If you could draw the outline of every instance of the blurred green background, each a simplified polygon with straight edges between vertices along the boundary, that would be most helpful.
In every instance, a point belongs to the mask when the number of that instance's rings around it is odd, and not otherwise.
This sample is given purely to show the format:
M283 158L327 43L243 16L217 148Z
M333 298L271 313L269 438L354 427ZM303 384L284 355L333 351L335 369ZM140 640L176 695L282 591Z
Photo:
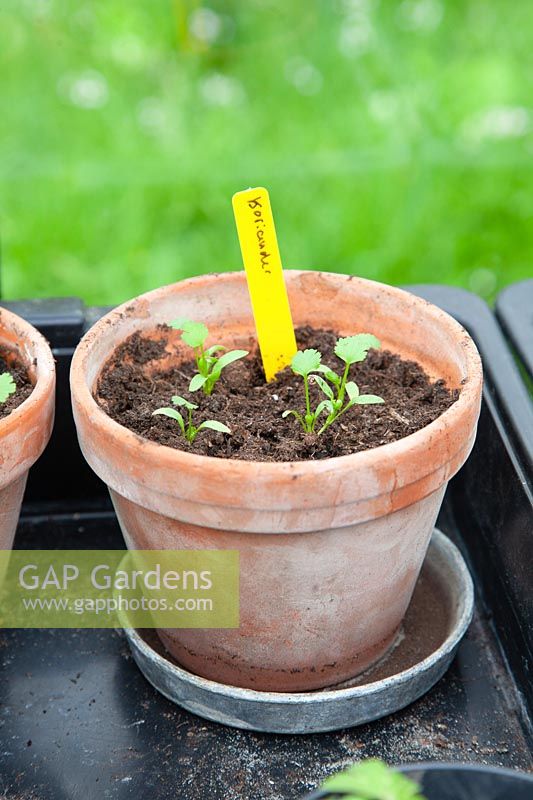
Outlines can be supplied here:
M533 120L532 105L533 3L528 0L226 0L3 0L0 7L0 89L2 292L7 297L79 294L89 302L112 303L186 276L241 267L231 207L231 194L247 186L266 185L270 190L284 265L346 272L394 283L426 281L461 285L491 299L504 284L528 275L533 241L532 206Z

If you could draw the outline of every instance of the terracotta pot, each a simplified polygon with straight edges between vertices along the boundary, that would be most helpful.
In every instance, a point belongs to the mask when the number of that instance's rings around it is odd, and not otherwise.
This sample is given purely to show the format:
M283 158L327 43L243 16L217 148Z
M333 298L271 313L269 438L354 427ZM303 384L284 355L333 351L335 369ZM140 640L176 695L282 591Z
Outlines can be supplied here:
M27 368L34 385L31 395L17 408L8 415L0 419L0 549L11 549L19 516L22 499L29 469L40 456L49 440L53 424L55 400L55 365L51 351L46 341L39 332L23 319L4 309L0 309L0 344L10 349Z
M255 333L244 273L203 276L150 292L116 309L97 323L82 340L73 359L71 378L73 406L81 447L91 467L108 484L128 548L227 548L240 550L241 578L241 624L238 630L167 630L158 632L167 648L182 665L201 676L239 686L278 691L304 690L333 685L364 671L391 648L411 597L448 480L462 466L473 445L480 406L482 371L477 349L464 329L446 313L409 293L381 284L337 274L289 270L286 278L295 325L335 328L342 334L374 332L389 349L420 362L433 377L442 377L450 387L461 387L460 399L435 422L400 441L357 454L312 462L260 463L198 456L146 441L110 419L91 396L102 364L125 338L138 329L153 335L156 324L181 316L206 322L213 340L231 347L247 347Z

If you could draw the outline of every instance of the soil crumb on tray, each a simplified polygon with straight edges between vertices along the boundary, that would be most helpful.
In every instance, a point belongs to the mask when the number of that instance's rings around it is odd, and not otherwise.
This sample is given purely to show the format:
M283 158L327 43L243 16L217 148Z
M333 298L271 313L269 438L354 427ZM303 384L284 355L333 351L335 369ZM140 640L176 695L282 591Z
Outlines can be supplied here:
M16 358L12 351L0 346L0 375L6 372L11 374L16 385L16 392L10 395L4 403L0 403L0 419L7 416L27 399L33 390L33 385L26 369L22 363Z
M352 365L349 378L358 384L361 394L378 394L386 402L378 405L355 405L321 435L305 434L300 424L292 415L284 419L281 414L287 409L303 410L305 406L303 380L288 368L282 371L272 383L265 383L260 356L256 348L248 357L225 368L210 397L200 391L188 393L188 385L196 370L195 360L169 365L168 327L160 326L157 339L147 339L137 332L127 339L104 366L97 385L96 400L110 417L141 436L164 445L203 455L254 461L293 461L328 458L350 454L392 442L415 432L439 417L458 398L458 392L448 390L442 380L431 381L420 365L387 351L370 350L365 361ZM227 435L210 430L201 430L192 445L184 441L176 421L163 416L151 416L156 408L172 406L171 397L177 393L200 406L192 415L195 425L210 418L228 425L232 433ZM334 332L303 327L295 330L299 349L315 348L322 353L322 361L339 373L343 364L333 353L337 337ZM317 386L310 386L313 409L323 397ZM165 363L158 368L158 360Z

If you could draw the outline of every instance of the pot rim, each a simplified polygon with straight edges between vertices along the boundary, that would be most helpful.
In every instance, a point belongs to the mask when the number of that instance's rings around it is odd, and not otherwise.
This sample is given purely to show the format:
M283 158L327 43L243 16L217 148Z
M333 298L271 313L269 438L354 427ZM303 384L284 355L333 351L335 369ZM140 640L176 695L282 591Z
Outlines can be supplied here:
M46 339L35 327L18 315L2 307L0 311L0 334L4 329L14 334L17 343L31 346L34 351L31 355L36 361L35 381L31 394L16 408L6 416L0 419L0 441L23 423L24 418L31 406L37 406L45 403L54 389L55 381L55 363L51 349ZM24 366L28 369L28 364L23 359Z
M455 771L463 773L478 773L506 777L514 779L518 778L524 782L533 784L533 775L520 768L503 767L495 764L485 764L481 762L424 761L420 762L404 762L393 768L405 773L420 772L434 772L441 771L446 772Z
M288 477L314 475L350 467L363 470L377 458L392 461L402 450L422 448L428 436L438 436L456 425L459 420L477 400L482 373L481 359L474 343L467 331L451 316L433 304L402 289L378 282L345 274L314 270L285 270L285 276L307 274L332 276L385 290L402 298L406 296L426 314L431 314L441 329L445 328L462 339L467 377L460 390L458 399L434 421L415 432L393 442L355 453L324 459L280 462L252 461L194 454L158 443L140 436L114 420L98 405L86 381L86 364L94 344L114 323L120 324L125 316L132 316L139 301L154 301L181 284L195 285L201 291L202 286L211 281L243 281L244 270L219 273L208 273L173 283L142 294L121 304L98 320L82 338L73 356L70 374L71 391L76 402L87 409L92 424L99 426L109 438L121 442L122 447L131 452L142 450L142 457L168 470L184 469L203 470L215 468L229 478L236 477L246 469L249 481L255 471L263 479L279 480ZM111 355L114 349L106 355L106 361Z

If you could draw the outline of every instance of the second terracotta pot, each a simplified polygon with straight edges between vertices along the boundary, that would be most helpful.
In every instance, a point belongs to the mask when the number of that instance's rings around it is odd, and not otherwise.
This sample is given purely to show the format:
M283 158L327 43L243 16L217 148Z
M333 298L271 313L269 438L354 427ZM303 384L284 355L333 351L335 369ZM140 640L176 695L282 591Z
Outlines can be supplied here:
M53 423L55 400L55 366L51 351L44 337L26 321L5 309L0 309L0 344L13 354L27 369L34 386L32 393L25 401L8 415L0 419L0 549L12 549L14 537L29 469L42 453L50 437Z
M444 312L407 292L373 282L330 273L287 271L286 280L295 324L335 329L342 335L370 331L380 338L384 347L422 364L432 378L443 378L449 387L461 389L459 399L443 415L423 429L397 442L353 455L311 462L270 463L217 459L168 448L143 439L111 420L92 398L101 367L125 337L138 330L155 337L157 325L180 316L206 322L213 342L248 348L255 332L244 273L203 276L151 292L116 309L97 323L81 341L73 361L71 379L73 406L81 448L94 471L108 484L128 547L152 549L237 549L240 553L241 589L240 627L235 630L167 630L158 632L167 648L182 665L201 676L234 685L272 691L298 691L330 686L362 672L385 654L394 642L413 592L447 483L465 461L473 445L480 405L482 373L478 352L465 330Z

